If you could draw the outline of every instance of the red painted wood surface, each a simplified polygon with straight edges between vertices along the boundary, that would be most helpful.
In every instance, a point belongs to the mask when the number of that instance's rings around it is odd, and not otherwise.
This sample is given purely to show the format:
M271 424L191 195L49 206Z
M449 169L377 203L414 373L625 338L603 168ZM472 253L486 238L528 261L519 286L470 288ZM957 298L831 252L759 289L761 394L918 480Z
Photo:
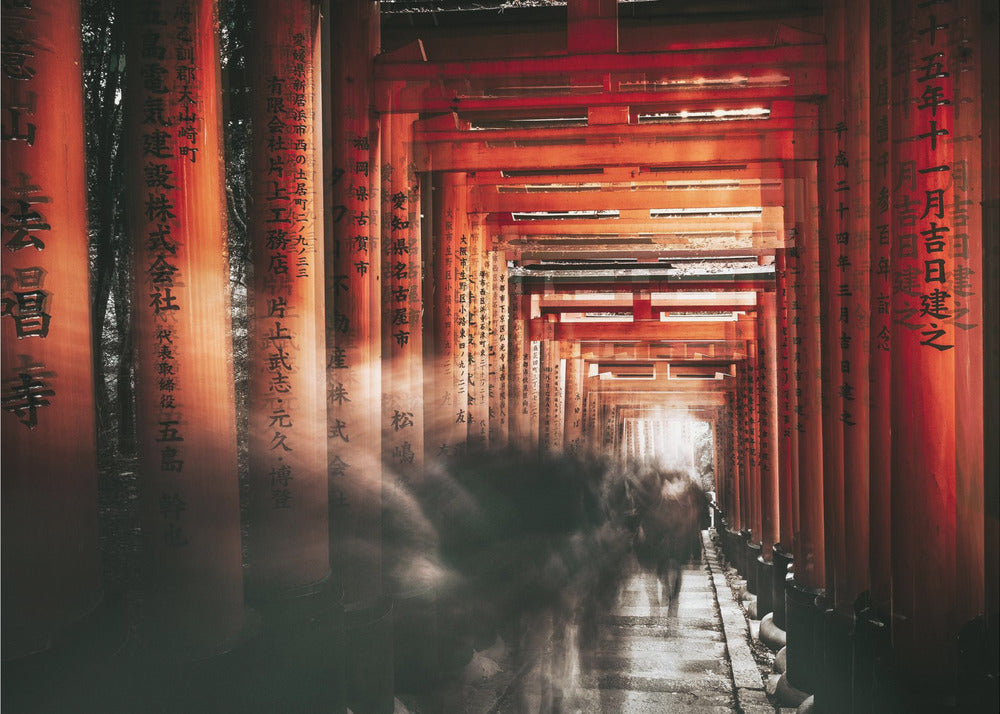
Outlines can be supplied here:
M425 388L423 350L423 257L421 235L421 200L419 178L413 168L412 153L412 127L415 115L394 113L383 117L382 208L382 319L383 381L383 457L392 471L394 483L407 483L419 478L423 469L425 450Z
M762 556L767 561L771 561L773 545L781 539L781 512L779 500L779 437L780 433L778 375L778 347L777 336L779 332L776 295L772 292L758 293L759 310L758 315L758 357L761 363L758 387L760 444L759 449L761 522L759 537L762 547Z
M490 315L489 373L490 445L495 448L502 448L507 445L509 437L510 404L509 393L509 376L510 372L509 353L510 307L506 255L501 251L493 249L490 253L492 287L490 292L492 302Z
M892 497L893 641L900 663L909 674L947 676L954 671L957 655L953 637L962 620L957 608L956 517L956 336L961 321L955 256L958 227L948 208L955 201L954 156L955 119L953 61L956 50L941 29L921 33L919 28L936 26L937 10L899 2L893 8L893 90L893 101L901 110L892 114L892 138L908 139L899 143L891 164L893 209L892 298ZM909 111L901 111L913 97L918 101Z
M869 508L870 546L869 551L872 607L879 616L888 619L891 612L891 519L892 515L891 476L891 297L892 284L890 267L892 218L890 210L891 172L894 148L890 138L891 115L895 110L891 102L891 0L877 0L871 3L870 122L871 130L871 183L869 197L871 209L870 241L871 295L870 320L870 451Z
M959 619L969 620L986 611L985 568L997 563L987 557L983 535L985 526L984 439L983 409L984 395L984 320L989 318L984 309L983 257L989 243L984 233L982 202L987 195L983 190L984 172L997 171L997 158L983 152L982 144L984 102L981 91L983 71L992 72L990 59L983 56L982 44L986 31L979 30L984 4L979 0L959 0L948 48L956 78L954 89L955 122L953 148L954 176L951 218L956 235L954 260L955 332L956 494L956 558Z
M789 320L790 304L795 294L790 290L789 269L786 249L778 249L775 256L776 291L775 295L778 324L777 340L778 350L778 386L779 432L777 458L778 466L779 529L780 543L786 552L791 553L798 532L796 527L797 507L793 498L796 494L794 486L797 482L797 441L798 437L795 386L795 356L794 327Z
M373 99L372 59L379 51L378 5L354 1L332 4L331 33L330 123L332 163L332 195L327 207L327 406L328 417L327 442L330 481L331 557L334 575L344 583L345 602L369 602L381 594L382 469L381 462L381 331L382 315L379 285L381 270L380 192L381 149L379 127L369 114Z
M2 266L2 438L3 644L3 659L15 659L47 648L60 629L90 612L102 598L98 533L96 446L85 180L79 2L37 0L33 3L3 5L4 68L1 81L4 110L2 150L3 255Z
M435 352L437 364L434 392L434 422L428 424L428 455L435 453L449 454L466 443L467 437L468 387L467 383L468 315L467 281L469 237L466 187L464 174L436 174L434 205L434 306Z
M795 272L795 300L790 318L795 323L798 436L798 469L797 473L798 531L794 552L796 581L804 587L819 589L825 587L825 572L823 492L823 453L821 407L821 388L820 259L817 174L815 162L804 161L789 169L789 203L794 206L794 224L797 230L796 243L797 256L789 271ZM804 134L815 130L815 125L805 125Z
M844 433L844 552L845 580L837 590L838 604L844 613L850 613L857 597L869 589L870 428L869 409L871 377L870 365L871 291L871 217L877 209L870 202L871 161L870 102L868 85L852 78L869 76L870 54L868 2L849 0L846 7L845 60L845 107L847 132L844 138L849 170L850 215L846 225L848 242L841 254L847 261L843 275L849 295L843 298L843 305L848 308L847 343L841 347L845 368L841 398Z
M249 507L250 511L248 588L268 597L321 581L329 575L328 493L323 325L323 304L317 300L317 283L322 283L322 233L317 233L318 187L314 182L318 157L315 97L315 84L318 72L315 62L319 29L318 9L305 0L289 3L263 0L255 5L252 63L254 144L250 230L254 268L251 294L249 432L250 468Z
M139 69L130 73L125 99L128 106L129 229L134 241L137 440L141 486L139 513L143 531L143 560L149 576L144 604L148 631L143 642L190 657L207 656L228 649L244 623L236 438L236 426L226 214L221 156L221 98L216 6L214 0L159 0L134 11L127 39L128 65Z
M844 359L844 347L854 326L849 308L850 286L847 278L846 253L851 239L849 221L856 209L852 204L851 158L847 149L846 139L855 129L846 122L844 101L846 97L843 58L845 32L842 1L836 0L827 4L828 95L820 118L821 160L819 164L819 212L821 237L820 250L821 328L822 424L824 544L826 569L825 584L827 597L838 605L846 568L845 552L844 477L844 430L849 417L849 403L844 396L845 385L851 383L850 364Z

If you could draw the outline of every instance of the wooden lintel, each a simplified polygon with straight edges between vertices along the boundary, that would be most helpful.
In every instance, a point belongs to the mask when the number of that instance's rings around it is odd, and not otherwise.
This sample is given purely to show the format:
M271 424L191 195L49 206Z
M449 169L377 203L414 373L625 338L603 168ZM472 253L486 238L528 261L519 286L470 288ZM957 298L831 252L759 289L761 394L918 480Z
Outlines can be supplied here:
M585 52L619 52L618 31L617 0L569 0L567 11L568 18L567 27L567 47L570 53Z
M498 170L479 170L467 180L469 185L511 186L523 186L527 184L548 183L580 184L598 182L609 188L631 187L633 183L693 183L701 181L720 181L755 184L765 182L780 187L784 167L782 162L716 162L703 164L657 167L655 171L648 167L632 166L617 166L597 167L579 172L563 172L558 168L546 169L544 173L527 177Z
M476 186L470 189L480 210L489 213L586 210L629 210L715 208L723 208L735 206L756 207L781 204L783 196L779 188L764 190L759 186L750 186L669 190L664 187L648 190L629 187L582 191L562 191L498 192L496 187Z
M580 141L569 144L536 146L528 142L511 142L497 146L486 137L480 142L446 143L424 146L417 160L418 170L449 171L509 170L531 170L540 167L568 169L601 166L687 166L704 163L776 161L801 158L792 142L792 131L775 132L770 141L762 141L757 137L731 137L724 134L712 137L674 137L669 140L658 140L645 137L630 140L626 137L593 144Z
M722 276L713 276L713 279L685 280L670 281L661 279L642 280L633 278L626 281L602 281L591 278L585 281L564 280L557 283L550 282L550 291L553 284L557 285L559 290L589 290L596 291L613 290L615 285L620 285L632 287L645 286L654 291L661 292L703 290L708 291L760 291L773 289L774 278L770 276L753 279L727 279ZM530 282L524 284L522 289L527 293L540 293L544 291L541 283ZM627 325L632 323L618 323ZM703 339L715 339L707 337Z
M717 340L750 339L753 335L752 321L739 321L727 322L715 321L663 322L655 320L645 320L640 322L617 323L612 322L602 323L595 322L559 323L555 324L555 339L563 341L575 341L601 339L608 340L619 338L625 340L690 340L694 339Z
M380 57L382 61L393 63L423 63L427 62L427 56L424 42L419 38L397 49L387 52L383 52Z
M413 97L411 105L401 106L399 111L432 113L459 110L465 113L503 113L533 111L551 112L605 105L626 105L634 109L645 108L651 111L682 104L699 105L718 99L718 94L702 87L694 87L661 91L648 90L618 91L621 81L612 76L609 90L597 92L560 93L556 88L551 93L526 95L510 92L498 97L486 87L479 88L475 96L464 93L450 84L440 80L436 85L428 83L428 88L421 97ZM811 75L787 84L738 87L727 90L724 96L725 106L733 107L799 99L808 99L826 94L826 85L822 78Z
M824 72L826 57L824 44L814 44L764 48L721 48L706 50L631 53L603 52L501 59L473 59L461 61L431 62L395 61L389 56L378 56L375 64L376 78L380 80L405 79L441 79L492 78L504 81L541 76L580 75L600 76L609 73L654 74L660 72L694 78L749 72L748 68L754 68L751 76L765 72L790 72L794 68L814 67L816 72Z
M468 129L459 132L435 119L422 121L415 128L415 138L428 143L465 142L499 144L505 142L529 141L538 144L549 142L554 145L564 144L571 141L584 141L588 143L619 143L624 133L633 139L657 140L735 138L746 140L760 139L779 133L789 134L797 125L797 117L789 114L773 112L768 119L741 119L721 121L629 124L628 106L597 106L590 108L590 116L601 115L598 122L591 121L588 125L550 128L517 128L484 130Z

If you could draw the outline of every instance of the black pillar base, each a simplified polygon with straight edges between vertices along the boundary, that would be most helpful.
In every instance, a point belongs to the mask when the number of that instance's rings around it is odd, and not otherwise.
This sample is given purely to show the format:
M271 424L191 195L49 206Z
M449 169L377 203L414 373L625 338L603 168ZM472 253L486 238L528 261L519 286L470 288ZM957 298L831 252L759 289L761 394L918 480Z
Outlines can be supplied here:
M382 597L368 603L345 606L347 677L347 704L354 714L391 714L394 709L394 678L393 635L392 627L393 607L391 598Z
M0 711L32 712L65 711L100 711L106 708L109 664L127 639L127 621L124 593L104 597L91 613L59 634L48 649L29 656L5 661L2 665L2 686L0 690ZM4 613L8 617L16 617L16 613Z
M734 556L737 563L737 571L744 580L747 578L748 566L748 553L747 544L751 538L751 532L747 529L742 529L737 535L737 540L735 544L735 551Z
M853 711L852 693L853 645L853 616L848 616L831 608L822 613L823 642L820 675L817 679L815 697L816 711L833 714Z
M254 604L261 617L261 636L248 648L249 652L245 658L247 705L251 710L344 712L346 708L346 688L345 618L340 590L326 581L279 598L255 599Z
M747 591L752 595L759 596L758 577L758 561L761 551L761 544L753 542L751 537L745 544L745 572L744 576L747 583ZM758 620L761 615L758 604Z
M787 630L786 615L786 595L785 591L787 574L793 559L791 554L783 550L780 543L773 546L772 551L773 568L772 573L772 602L774 615L773 619L775 626L782 630Z
M724 533L723 543L724 545L724 554L727 562L738 571L739 569L737 546L739 542L739 533L727 527Z
M773 563L767 561L759 554L756 561L757 603L757 613L760 620L769 613L773 611Z
M854 667L853 688L854 714L879 714L885 712L890 714L898 710L896 684L891 668L892 653L889 626L870 609L861 607L855 617L854 644Z
M958 655L957 700L960 711L979 712L1000 712L1000 657L995 636L988 631L985 618L981 616L969 622L960 630L958 641Z
M816 606L816 598L823 592L805 587L795 581L793 575L789 573L786 582L787 668L786 672L790 685L809 694L815 691L819 666L817 645L822 632L820 613Z

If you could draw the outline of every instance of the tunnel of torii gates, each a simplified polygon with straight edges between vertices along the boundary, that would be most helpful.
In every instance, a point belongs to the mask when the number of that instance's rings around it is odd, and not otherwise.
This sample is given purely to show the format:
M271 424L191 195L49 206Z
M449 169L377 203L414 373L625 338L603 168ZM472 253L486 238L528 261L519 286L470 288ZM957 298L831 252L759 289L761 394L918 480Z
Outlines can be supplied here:
M570 0L563 27L455 33L396 29L381 39L378 3L263 0L254 4L252 214L249 566L241 568L237 450L220 121L223 104L214 0L150 0L128 17L125 152L133 254L137 422L147 642L184 660L217 656L237 643L251 611L334 579L356 627L377 628L388 608L379 547L383 493L420 478L425 463L468 445L613 452L627 459L682 452L678 423L706 421L714 437L716 527L787 642L788 683L804 691L820 690L820 671L857 693L873 678L858 664L886 658L907 682L963 682L961 635L997 631L997 101L997 8L978 0L826 2L819 13L790 19L659 25L619 21L614 1ZM3 659L11 661L45 651L101 603L92 346L89 313L79 2L27 0L3 4Z

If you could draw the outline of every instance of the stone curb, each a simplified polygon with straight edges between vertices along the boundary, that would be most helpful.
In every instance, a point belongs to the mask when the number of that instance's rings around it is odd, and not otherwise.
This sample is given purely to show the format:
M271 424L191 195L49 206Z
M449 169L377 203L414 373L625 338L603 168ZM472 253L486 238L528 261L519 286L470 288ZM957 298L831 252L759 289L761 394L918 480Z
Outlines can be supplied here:
M749 645L749 630L745 616L733 597L719 561L715 546L706 532L702 532L704 551L714 587L723 627L723 633L726 643L731 665L738 709L746 714L773 713L774 708L766 699L762 677Z

